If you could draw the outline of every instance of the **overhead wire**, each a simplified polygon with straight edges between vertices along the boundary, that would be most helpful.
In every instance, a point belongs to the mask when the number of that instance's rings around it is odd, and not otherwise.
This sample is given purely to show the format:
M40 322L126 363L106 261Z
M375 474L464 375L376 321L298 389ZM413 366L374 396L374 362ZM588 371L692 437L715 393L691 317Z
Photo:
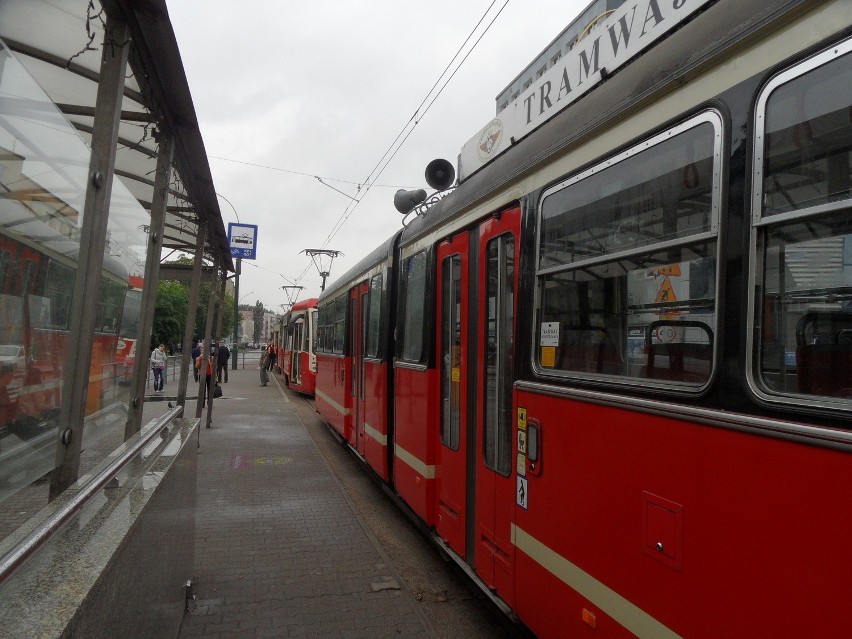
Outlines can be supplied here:
M487 16L497 1L493 0L428 92L415 111L363 182L363 189L360 193L360 199L348 203L320 247L325 248L339 231L393 159L415 128L430 109L452 79L511 0L506 0L497 12L429 103L425 110L421 114L420 110L430 97ZM306 274L310 267L307 267L296 280L298 282ZM375 174L372 182L369 180Z

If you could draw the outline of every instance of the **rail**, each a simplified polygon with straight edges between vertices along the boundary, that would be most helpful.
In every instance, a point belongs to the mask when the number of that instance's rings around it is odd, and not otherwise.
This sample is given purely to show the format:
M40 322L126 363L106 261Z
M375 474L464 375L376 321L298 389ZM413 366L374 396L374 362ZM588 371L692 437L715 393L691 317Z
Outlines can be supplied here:
M51 538L58 529L80 511L85 504L102 488L107 485L128 462L161 433L168 423L180 415L183 407L178 405L153 422L154 426L138 439L108 466L99 472L70 499L47 518L0 559L0 584L9 577L32 555Z

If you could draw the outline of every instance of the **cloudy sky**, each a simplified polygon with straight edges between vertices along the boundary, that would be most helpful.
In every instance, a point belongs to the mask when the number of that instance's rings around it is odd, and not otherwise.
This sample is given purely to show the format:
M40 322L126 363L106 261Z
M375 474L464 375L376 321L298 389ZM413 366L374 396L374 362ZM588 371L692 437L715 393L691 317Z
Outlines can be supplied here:
M299 299L319 295L321 280L316 267L303 249L325 248L342 252L331 265L330 283L401 227L402 217L393 207L393 195L398 188L428 188L423 177L426 164L439 156L455 164L461 147L495 116L495 98L592 0L298 0L167 0L206 148L224 221L259 225L257 261L244 260L240 286L240 303L262 302L266 308L279 312L289 298L281 286L300 285ZM474 34L449 70L456 73L432 103L449 74L432 89L470 34ZM400 134L409 136L389 162L381 160Z

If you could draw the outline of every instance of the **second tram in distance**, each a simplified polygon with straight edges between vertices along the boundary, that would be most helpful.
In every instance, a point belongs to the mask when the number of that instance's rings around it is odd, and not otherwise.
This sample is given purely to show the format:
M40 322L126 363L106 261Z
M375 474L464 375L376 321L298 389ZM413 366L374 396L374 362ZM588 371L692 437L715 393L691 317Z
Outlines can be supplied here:
M600 83L524 138L501 140L506 148L354 267L319 297L316 406L321 415L496 601L540 637L852 637L852 432L852 3L838 0L637 1L628 3L579 43L588 80ZM616 71L594 67L604 47L627 46L679 9L695 8L689 18ZM567 63L564 81L519 94L516 111L529 118L579 87ZM500 142L499 117L480 138L483 155Z
M287 384L293 390L308 395L314 395L316 376L315 338L317 313L317 297L293 303L291 308L285 315L282 324L282 333L278 347L278 365Z

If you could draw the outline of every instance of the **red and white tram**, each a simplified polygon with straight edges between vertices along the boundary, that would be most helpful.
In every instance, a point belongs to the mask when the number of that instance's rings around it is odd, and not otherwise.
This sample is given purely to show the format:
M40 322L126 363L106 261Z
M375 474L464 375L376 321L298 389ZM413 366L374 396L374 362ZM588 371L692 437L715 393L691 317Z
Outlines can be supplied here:
M316 362L315 349L316 337L317 297L294 303L284 318L278 353L278 364L288 386L295 391L308 395L314 395L316 376Z
M473 141L482 165L471 165L463 149L460 185L365 259L319 297L316 407L322 416L391 488L455 560L535 634L542 637L852 637L852 489L852 44L852 2L798 0L635 0L610 15L509 109L528 123L540 116L551 119L515 138L499 116ZM680 10L679 22L622 64L604 69L605 51L638 42ZM568 104L557 113L541 115L560 100Z

